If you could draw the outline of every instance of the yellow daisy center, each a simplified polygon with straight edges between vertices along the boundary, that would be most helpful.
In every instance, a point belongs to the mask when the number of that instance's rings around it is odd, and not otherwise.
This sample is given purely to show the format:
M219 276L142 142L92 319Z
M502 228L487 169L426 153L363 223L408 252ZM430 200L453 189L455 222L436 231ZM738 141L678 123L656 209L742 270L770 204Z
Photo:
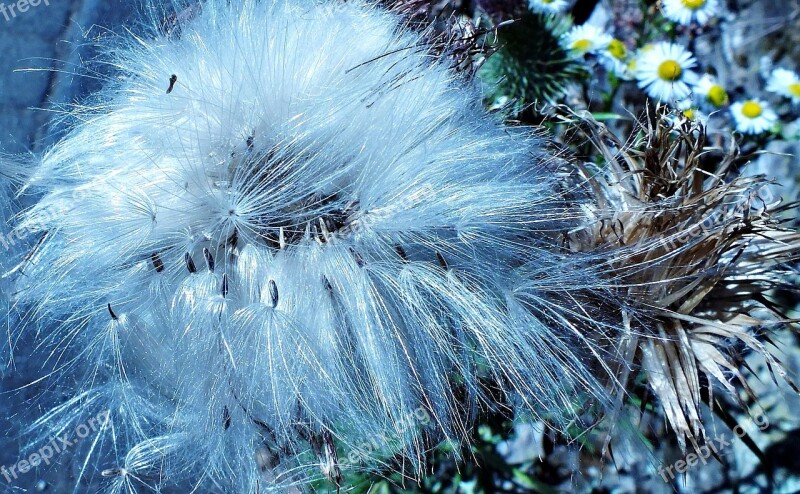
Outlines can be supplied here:
M683 114L686 118L690 120L694 120L695 116L695 111L692 109L686 109L688 110L683 110Z
M667 60L662 62L658 68L658 75L660 79L667 81L674 81L678 80L681 76L682 70L680 66L676 61L672 60Z
M723 105L728 102L728 97L727 93L723 87L717 84L715 84L709 88L707 95L707 100L713 104L713 105L718 107Z
M681 0L681 4L682 3L684 7L694 10L698 9L702 7L703 7L706 2L706 0Z
M750 100L744 103L741 110L743 115L750 119L754 119L759 117L763 112L762 106L758 102Z
M575 50L583 52L587 52L592 46L592 42L587 39L581 39L574 42L573 41L572 48Z
M788 89L790 94L791 94L795 97L800 97L800 83L794 83L789 85Z
M550 4L554 2L556 0L542 0L542 3L546 4Z
M609 44L608 48L608 52L615 58L620 60L625 58L627 54L627 50L623 42L614 38Z

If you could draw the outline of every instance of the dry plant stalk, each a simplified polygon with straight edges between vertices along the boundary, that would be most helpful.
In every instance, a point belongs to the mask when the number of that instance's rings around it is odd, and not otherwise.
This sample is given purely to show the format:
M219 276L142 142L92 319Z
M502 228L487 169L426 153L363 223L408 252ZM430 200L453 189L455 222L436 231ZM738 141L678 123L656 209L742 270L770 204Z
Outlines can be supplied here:
M735 168L752 157L739 155L734 143L726 153L707 148L703 126L684 120L672 125L665 108L657 108L655 116L637 124L632 141L623 143L602 124L572 112L571 119L577 118L577 132L586 137L608 165L600 171L577 165L594 204L596 221L587 228L569 235L569 249L581 252L605 252L613 286L631 310L619 314L630 336L619 345L618 354L623 360L622 370L638 364L645 372L684 451L687 438L696 449L705 435L700 409L706 389L710 406L714 403L711 383L717 383L736 398L735 380L755 400L742 372L744 352L753 351L763 354L774 378L778 374L797 392L797 388L771 347L765 331L783 325L791 328L797 321L788 320L769 296L776 289L798 290L790 281L791 266L800 256L800 233L780 216L797 206L771 199L765 178L740 176ZM703 165L704 157L722 156L714 170L708 171ZM617 374L623 387L630 371Z

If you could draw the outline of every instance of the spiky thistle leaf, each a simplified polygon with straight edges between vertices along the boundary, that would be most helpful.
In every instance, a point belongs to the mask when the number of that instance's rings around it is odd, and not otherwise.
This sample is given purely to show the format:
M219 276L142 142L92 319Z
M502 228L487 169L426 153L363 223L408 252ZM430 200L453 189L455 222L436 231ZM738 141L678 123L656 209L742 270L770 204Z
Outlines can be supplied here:
M486 97L489 104L494 106L501 105L510 100L515 100L514 108L519 111L527 104L538 102L543 103L552 103L564 94L568 85L585 75L585 70L567 51L562 45L560 37L566 30L566 21L553 15L527 12L512 23L497 30L496 37L493 41L495 51L483 64L477 74L486 83L487 91Z

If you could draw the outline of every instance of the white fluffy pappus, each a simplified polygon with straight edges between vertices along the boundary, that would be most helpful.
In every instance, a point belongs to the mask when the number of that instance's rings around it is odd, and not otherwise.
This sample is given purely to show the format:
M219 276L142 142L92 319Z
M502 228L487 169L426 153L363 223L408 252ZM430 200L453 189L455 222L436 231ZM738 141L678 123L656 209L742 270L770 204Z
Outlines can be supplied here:
M24 189L42 197L21 219L21 226L37 225L38 241L16 276L15 301L43 336L42 349L73 397L34 424L40 430L62 429L107 407L110 421L88 448L81 476L115 493L187 485L205 492L251 492L327 477L338 485L342 468L359 468L394 456L418 470L430 437L464 438L476 406L491 405L482 381L489 380L517 404L557 424L589 398L604 402L601 352L568 319L586 317L579 307L563 307L564 291L596 286L592 272L575 255L568 261L553 248L563 232L581 222L580 212L559 193L559 167L529 130L506 127L481 108L481 95L429 52L420 35L402 29L396 16L364 2L211 1L178 12L168 34L155 32L132 39L109 61L120 73L88 109L75 110L80 124L43 156ZM374 437L386 438L380 451L371 451Z
M11 220L13 214L10 190L8 181L0 174L0 274L12 269L14 253L19 250L16 240L16 235L12 235ZM7 357L10 353L10 338L8 338L12 324L8 308L10 295L12 290L10 280L0 276L0 323L3 329L0 333L0 377L11 361Z

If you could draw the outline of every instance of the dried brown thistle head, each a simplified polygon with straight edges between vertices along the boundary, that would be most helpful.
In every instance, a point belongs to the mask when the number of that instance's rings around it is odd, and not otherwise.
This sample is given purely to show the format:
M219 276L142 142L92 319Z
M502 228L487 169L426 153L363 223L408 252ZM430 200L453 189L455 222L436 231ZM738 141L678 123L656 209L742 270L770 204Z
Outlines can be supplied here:
M624 389L633 369L641 367L684 451L688 440L696 449L706 436L699 409L704 402L714 408L714 387L726 390L736 399L736 382L751 398L753 394L742 372L744 354L752 351L761 353L772 371L797 390L769 343L766 331L781 326L793 328L796 322L786 318L772 296L779 289L797 290L789 276L800 257L800 232L781 216L796 207L771 196L765 178L740 176L737 168L753 157L739 155L735 144L725 152L707 148L703 126L684 120L676 126L668 122L666 108L658 108L653 117L637 124L630 142L623 142L590 117L568 113L578 135L588 140L607 166L578 165L579 184L587 190L592 202L590 214L595 220L583 230L571 232L565 242L570 251L599 254L604 261L609 286L623 302L619 317L626 335L616 349L619 359L616 385Z

